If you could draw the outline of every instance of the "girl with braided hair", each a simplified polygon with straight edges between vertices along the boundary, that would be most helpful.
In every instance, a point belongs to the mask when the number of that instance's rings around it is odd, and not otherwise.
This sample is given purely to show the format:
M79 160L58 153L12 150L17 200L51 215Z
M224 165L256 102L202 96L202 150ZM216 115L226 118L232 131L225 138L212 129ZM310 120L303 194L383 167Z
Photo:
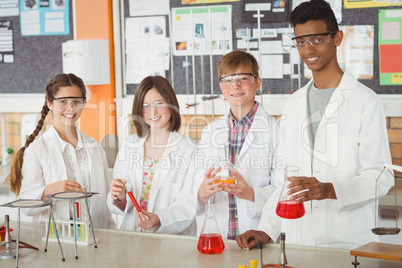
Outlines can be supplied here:
M87 136L79 131L75 124L78 120L84 107L86 98L86 89L82 79L71 73L56 75L46 86L45 102L41 112L41 117L36 128L26 141L24 146L17 153L13 161L10 174L7 179L13 192L22 199L45 199L45 196L65 191L83 191L100 193L88 199L94 228L114 228L115 224L106 207L106 199L109 185L106 155L103 149L95 139ZM61 220L70 219L74 212L68 201L57 201L53 207L55 218ZM32 221L38 222L49 217L47 207L38 208L22 209L27 216L32 216ZM50 111L53 118L53 125L41 135L37 136L42 128L44 120ZM83 220L87 219L86 210L81 209Z

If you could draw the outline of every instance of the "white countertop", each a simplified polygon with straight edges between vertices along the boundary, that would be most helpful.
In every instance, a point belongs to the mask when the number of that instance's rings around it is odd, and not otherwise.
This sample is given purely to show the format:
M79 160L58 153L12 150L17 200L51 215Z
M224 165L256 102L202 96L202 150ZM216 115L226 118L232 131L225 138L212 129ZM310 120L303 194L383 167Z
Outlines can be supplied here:
M97 250L92 246L78 246L79 259L75 261L74 244L62 244L63 251L66 261L62 262L58 246L56 242L49 242L47 254L43 251L45 243L41 239L44 234L44 224L21 223L21 240L39 248L39 252L29 249L20 249L19 267L95 267L99 268L106 267L189 267L193 268L202 267L238 267L238 265L249 265L250 259L258 259L258 250L254 249L249 251L240 250L235 241L224 240L226 249L221 254L211 255L200 254L197 250L198 237L149 234L99 229L95 229L95 236L99 240ZM286 245L286 254L289 265L299 268L341 268L354 267L350 264L354 259L349 250L307 247ZM380 268L392 268L401 267L401 262L387 261L358 257L360 263L359 268L373 267ZM278 244L270 244L263 247L263 263L277 263L280 255L280 248ZM16 259L6 260L0 259L0 267L13 267ZM14 230L11 235L14 240L17 233ZM15 228L17 223L11 222L11 228Z

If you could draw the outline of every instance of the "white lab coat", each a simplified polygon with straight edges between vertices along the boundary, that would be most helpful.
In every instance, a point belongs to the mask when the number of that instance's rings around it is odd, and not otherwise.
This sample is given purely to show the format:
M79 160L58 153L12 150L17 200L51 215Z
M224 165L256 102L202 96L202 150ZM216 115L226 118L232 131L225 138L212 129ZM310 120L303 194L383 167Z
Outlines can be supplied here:
M150 232L172 234L195 235L196 227L194 212L194 204L192 201L192 190L194 179L194 163L196 151L196 144L190 139L176 132L172 132L169 137L168 144L163 155L159 161L156 171L154 175L148 201L148 211L157 214L161 222L161 226L155 226L146 232ZM132 184L134 197L139 201L142 193L144 150L144 144L146 137L141 138L136 135L130 135L124 142L118 154L113 171L113 178L118 179L123 179ZM108 207L111 212L120 215L125 215L119 230L139 231L144 231L136 223L137 212L127 194L126 197L127 202L124 212L117 207L109 192L108 199Z
M260 104L257 110L253 123L247 135L238 157L236 165L237 170L254 190L255 201L249 201L244 199L236 198L237 204L239 231L240 234L252 229L256 229L260 220L263 207L269 197L275 189L275 183L271 178L274 172L275 153L279 131L278 121L269 115ZM201 140L199 146L199 154L197 158L197 171L195 187L195 192L197 224L197 233L200 235L205 213L205 207L198 201L198 189L204 178L206 170L212 166L217 167L216 164L218 153L218 148L228 144L229 126L228 116L230 112L207 126L203 129ZM227 238L229 217L229 204L227 192L222 191L214 195L211 200L215 200L215 217L217 221L219 229L223 237Z
M391 163L385 118L380 100L373 91L357 81L347 70L340 83L330 99L318 128L315 141L315 151L311 151L308 132L307 99L307 91L313 81L290 96L285 106L281 122L280 139L277 156L286 158L287 165L295 165L300 167L299 175L316 177L319 181L333 183L337 199L316 200L304 203L306 213L302 218L290 220L282 219L276 215L275 210L284 178L278 170L276 178L278 187L265 206L259 229L267 233L274 241L278 238L280 231L285 232L287 243L304 245L349 248L353 248L372 241L379 241L378 236L374 235L371 230L375 225L375 195L376 179L379 175L383 166L378 162ZM391 174L386 170L378 180L377 191L378 198L384 196L393 185L394 180Z
M62 153L63 153L65 146L54 127L52 126L29 145L24 153L24 161L22 171L23 176L21 189L19 199L41 199L45 188L47 185L67 179L67 173ZM105 206L108 191L110 183L108 176L108 169L106 155L103 149L95 139L82 133L77 128L78 142L78 146L85 148L87 152L90 165L91 191L99 193L91 197L91 213L93 224L95 228L115 228L115 224L109 212ZM53 204L53 212L56 219L70 219L69 205L70 201L58 200ZM43 219L48 219L48 207L40 208L23 209L22 211L28 216L32 216L32 221L39 222Z

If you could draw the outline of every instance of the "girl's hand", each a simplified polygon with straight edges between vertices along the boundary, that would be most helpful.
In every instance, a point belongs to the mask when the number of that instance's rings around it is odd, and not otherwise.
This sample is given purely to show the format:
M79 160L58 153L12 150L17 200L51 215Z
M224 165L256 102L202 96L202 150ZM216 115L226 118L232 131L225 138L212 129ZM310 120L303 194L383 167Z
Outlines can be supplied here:
M128 182L122 179L113 179L110 185L110 191L112 199L119 201L124 200L126 196L126 192L125 185Z
M66 191L84 191L84 190L80 184L74 181L67 180L63 180L55 183L50 184L46 186L43 192L42 198L45 196L49 195Z
M140 212L137 212L137 225L142 228L148 230L154 227L155 226L160 225L160 220L158 215L147 211L142 210L144 211Z
M222 185L222 181L214 184L214 182L220 179L220 177L215 177L216 174L220 172L221 168L215 169L212 167L206 171L204 179L199 188L198 193L198 198L202 204L206 204L211 196L216 193L222 191L222 188L218 187Z

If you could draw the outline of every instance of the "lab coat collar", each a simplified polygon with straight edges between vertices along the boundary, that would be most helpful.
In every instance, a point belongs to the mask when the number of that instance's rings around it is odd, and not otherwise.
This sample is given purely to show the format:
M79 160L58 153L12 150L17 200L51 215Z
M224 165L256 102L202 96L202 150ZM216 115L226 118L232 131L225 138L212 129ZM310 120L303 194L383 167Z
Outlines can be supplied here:
M333 93L326 108L325 113L320 123L319 128L329 119L331 118L338 117L338 113L340 105L343 103L344 99L344 93L348 90L352 90L358 87L358 80L354 78L350 71L346 70L345 70L340 83Z
M239 154L239 158L243 156L249 148L255 138L254 132L261 132L261 129L269 128L270 124L267 121L269 120L269 116L265 110L259 105L254 118L253 122L244 142L241 150ZM214 133L213 138L218 145L223 144L227 145L228 141L228 137L230 129L229 126L229 117L230 109L226 114L214 122L213 129ZM272 130L267 130L270 131Z
M61 139L58 133L54 127L53 125L52 125L49 130L44 133L44 139L46 140L52 138L54 138L56 141L58 145L57 147L58 147L61 153L63 153L66 147L69 143L68 143ZM80 149L83 148L85 143L82 138L81 133L77 128L75 128L77 135L78 139L78 143L77 144L76 149Z
M317 132L324 126L329 119L340 116L338 114L340 106L344 100L344 91L353 89L357 87L357 81L349 71L346 69L338 86L334 91L329 101L324 114L322 118L318 127ZM312 78L305 86L295 93L295 97L300 99L298 104L298 108L301 113L302 118L306 119L303 123L302 130L302 138L307 148L312 148L309 137L309 124L307 109L307 98L308 90L311 86L313 82Z
M183 137L180 133L176 132L171 132L168 139L168 144L166 148L165 152L168 151L176 150L181 138L183 138ZM142 149L142 156L144 156L144 146L145 142L148 137L149 134L146 135L146 136L139 138L138 143L137 149L141 150L139 151L140 153Z

